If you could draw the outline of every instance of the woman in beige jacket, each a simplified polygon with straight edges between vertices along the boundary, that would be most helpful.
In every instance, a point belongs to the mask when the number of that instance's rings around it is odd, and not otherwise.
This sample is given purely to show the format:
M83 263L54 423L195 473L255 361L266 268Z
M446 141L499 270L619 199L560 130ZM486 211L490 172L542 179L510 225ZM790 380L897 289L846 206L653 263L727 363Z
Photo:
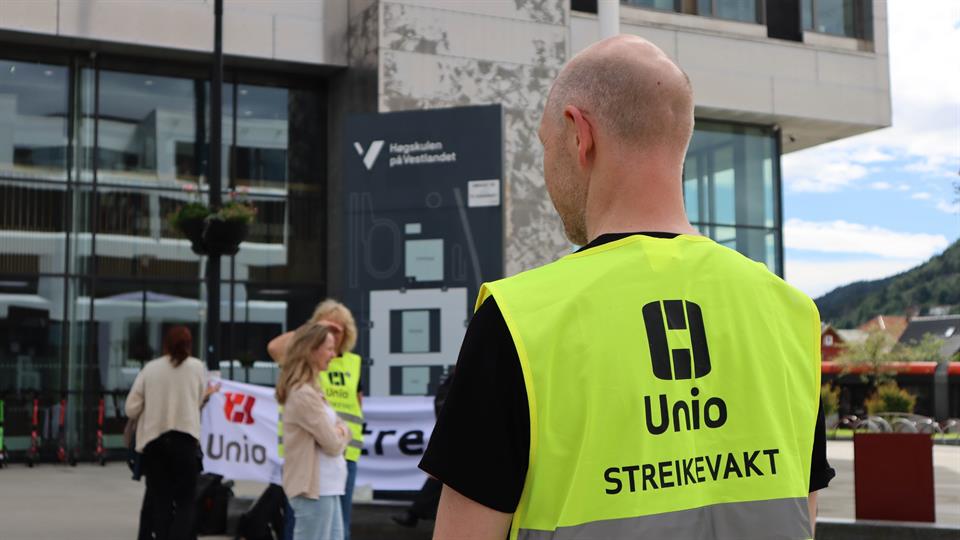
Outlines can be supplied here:
M319 373L326 370L331 360L336 354L336 340L332 329L325 324L308 323L295 331L287 346L276 391L278 402L284 407L283 416L284 431L283 438L285 460L283 470L283 488L293 508L295 517L294 540L342 540L344 533L339 499L344 493L347 471L343 452L353 435L327 403L316 381Z
M136 450L144 455L143 462L146 484L138 538L153 538L165 540L189 539L192 533L195 490L200 470L199 448L201 407L210 394L218 390L218 386L208 387L206 369L201 361L191 356L192 335L186 326L173 326L165 335L163 346L165 355L146 364L137 376L126 400L125 409L128 417L136 421Z

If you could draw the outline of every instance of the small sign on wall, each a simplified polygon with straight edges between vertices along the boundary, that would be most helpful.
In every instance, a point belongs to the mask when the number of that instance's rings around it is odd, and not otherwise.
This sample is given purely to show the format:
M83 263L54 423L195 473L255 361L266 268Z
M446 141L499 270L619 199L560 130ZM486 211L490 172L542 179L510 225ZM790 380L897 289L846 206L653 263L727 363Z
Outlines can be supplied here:
M500 206L501 202L500 193L500 179L492 179L490 180L477 180L468 182L468 207L495 207Z

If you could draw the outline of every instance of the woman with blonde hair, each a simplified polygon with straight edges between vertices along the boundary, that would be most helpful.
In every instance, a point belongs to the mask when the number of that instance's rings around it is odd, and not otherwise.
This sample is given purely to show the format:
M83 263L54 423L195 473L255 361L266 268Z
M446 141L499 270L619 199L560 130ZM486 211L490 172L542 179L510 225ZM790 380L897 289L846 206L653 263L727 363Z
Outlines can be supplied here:
M283 442L285 451L283 473L283 488L293 510L295 519L293 540L342 540L344 532L339 498L344 494L347 472L343 453L352 435L327 402L317 382L320 374L327 369L336 352L335 333L329 325L308 322L293 332L288 341L276 390L277 401L283 406Z
M327 299L316 306L313 314L308 322L326 324L335 332L337 353L320 382L330 405L334 408L353 434L345 456L347 461L347 479L344 494L341 501L345 540L350 540L350 524L353 490L356 478L357 464L363 444L362 430L363 426L361 371L361 358L352 352L357 340L357 327L351 311L341 302L331 299ZM268 354L281 365L285 362L283 352L294 332L288 332L273 339L268 346Z

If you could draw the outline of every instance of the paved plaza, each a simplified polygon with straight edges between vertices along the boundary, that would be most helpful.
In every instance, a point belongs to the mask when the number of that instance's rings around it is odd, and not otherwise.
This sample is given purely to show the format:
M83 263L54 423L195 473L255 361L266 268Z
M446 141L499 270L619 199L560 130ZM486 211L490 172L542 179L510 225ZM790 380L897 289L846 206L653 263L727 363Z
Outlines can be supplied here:
M75 468L59 465L43 465L30 469L18 464L0 470L0 540L44 540L51 539L94 540L127 540L135 538L138 515L144 484L129 481L129 472L124 464L112 463L105 467L84 463ZM829 460L839 473L829 488L820 493L820 516L829 518L852 519L854 515L853 484L853 450L851 442L831 441L828 445ZM960 526L960 447L934 446L934 457L938 523ZM238 496L256 497L264 485L240 481L235 490Z

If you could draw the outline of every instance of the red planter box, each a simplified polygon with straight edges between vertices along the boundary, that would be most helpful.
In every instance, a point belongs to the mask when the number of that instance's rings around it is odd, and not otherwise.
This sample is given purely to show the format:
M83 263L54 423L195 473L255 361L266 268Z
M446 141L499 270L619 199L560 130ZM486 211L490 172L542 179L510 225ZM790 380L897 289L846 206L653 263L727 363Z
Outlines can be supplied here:
M854 461L856 518L860 519L935 522L935 505L933 463L933 442L930 434L894 433L855 433L854 438Z

